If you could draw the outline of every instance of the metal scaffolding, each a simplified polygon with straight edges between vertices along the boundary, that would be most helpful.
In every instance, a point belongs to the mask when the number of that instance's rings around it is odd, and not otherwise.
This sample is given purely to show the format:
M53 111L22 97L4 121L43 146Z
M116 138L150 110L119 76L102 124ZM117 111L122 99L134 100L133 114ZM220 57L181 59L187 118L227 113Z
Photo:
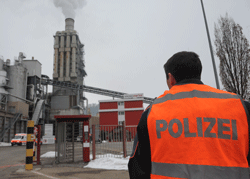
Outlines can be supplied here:
M46 85L51 85L64 88L68 88L76 90L84 90L82 91L87 92L102 95L109 96L114 98L114 97L123 99L124 94L128 94L126 93L120 92L104 89L82 85L77 84L68 82L60 81L49 79L42 79L41 82L41 84ZM152 104L150 103L152 103L154 99L153 98L145 97L144 98L144 103Z

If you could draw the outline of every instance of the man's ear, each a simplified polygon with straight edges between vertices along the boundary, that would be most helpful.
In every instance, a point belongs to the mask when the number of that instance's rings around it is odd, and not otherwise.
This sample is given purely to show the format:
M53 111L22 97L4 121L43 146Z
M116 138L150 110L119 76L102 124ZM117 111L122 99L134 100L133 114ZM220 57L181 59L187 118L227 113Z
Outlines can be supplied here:
M170 85L173 86L176 84L176 81L174 77L171 73L168 73L170 80Z

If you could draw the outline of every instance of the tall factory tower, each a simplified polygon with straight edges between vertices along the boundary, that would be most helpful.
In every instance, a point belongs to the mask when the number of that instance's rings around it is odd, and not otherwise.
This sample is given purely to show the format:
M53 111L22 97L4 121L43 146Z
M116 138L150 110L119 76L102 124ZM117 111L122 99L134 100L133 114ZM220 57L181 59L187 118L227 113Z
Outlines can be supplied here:
M69 82L78 84L83 85L83 81L85 76L87 75L84 69L85 65L84 64L84 46L81 42L78 33L74 29L74 20L68 17L65 21L65 31L57 31L54 37L54 62L53 75L53 79L63 82ZM51 118L53 118L53 115L73 115L78 113L77 110L82 111L84 103L83 102L84 98L82 89L78 91L54 86L53 87L53 91L51 101Z
M54 43L54 61L53 78L60 81L76 82L81 83L83 82L83 78L86 74L85 70L84 69L84 56L83 58L84 52L84 46L80 41L78 34L74 29L74 20L68 17L65 21L65 31L58 31L54 37L55 38Z

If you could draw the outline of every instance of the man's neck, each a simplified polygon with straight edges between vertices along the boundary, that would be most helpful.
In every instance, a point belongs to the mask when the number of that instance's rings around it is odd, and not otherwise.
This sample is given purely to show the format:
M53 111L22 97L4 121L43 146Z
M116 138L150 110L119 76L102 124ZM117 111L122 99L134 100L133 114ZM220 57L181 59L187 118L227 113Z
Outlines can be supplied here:
M180 85L193 83L194 84L203 84L203 82L201 80L197 79L185 79L183 80L182 80L176 83L175 85Z

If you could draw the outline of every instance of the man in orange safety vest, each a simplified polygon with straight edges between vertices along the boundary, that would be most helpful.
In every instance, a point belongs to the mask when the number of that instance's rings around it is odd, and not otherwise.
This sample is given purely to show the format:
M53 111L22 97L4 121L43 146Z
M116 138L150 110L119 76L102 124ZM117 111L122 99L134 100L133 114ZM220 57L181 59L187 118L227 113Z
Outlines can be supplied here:
M233 179L249 179L249 139L250 103L242 99L239 95L221 90L216 89L202 83L201 78L202 65L198 55L193 52L180 52L175 54L168 60L164 66L169 90L165 91L162 95L155 99L153 103L146 109L142 115L137 128L137 134L134 141L134 147L128 164L130 179L136 179L141 178L145 179L149 178L156 179Z

